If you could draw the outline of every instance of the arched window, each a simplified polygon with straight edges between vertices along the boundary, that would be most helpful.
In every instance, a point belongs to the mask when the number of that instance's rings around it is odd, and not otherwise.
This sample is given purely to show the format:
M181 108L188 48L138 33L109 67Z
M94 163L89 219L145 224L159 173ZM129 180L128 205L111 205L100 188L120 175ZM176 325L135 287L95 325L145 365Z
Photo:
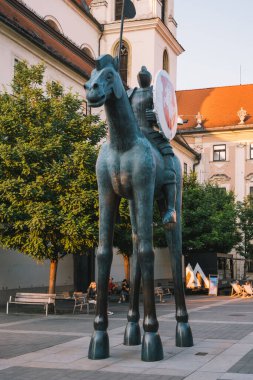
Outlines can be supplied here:
M122 41L122 45L120 55L120 74L123 81L127 84L128 74L128 68L129 52L129 48L126 42L124 41ZM116 55L118 56L119 46L119 44L118 44L115 50Z
M123 5L123 0L115 0L115 20L120 20L121 18L122 7Z
M169 57L167 51L168 50L164 50L163 55L163 70L167 71L168 73L169 71Z
M63 33L62 29L58 21L52 16L46 16L44 19L47 24L52 28L58 32L61 33Z

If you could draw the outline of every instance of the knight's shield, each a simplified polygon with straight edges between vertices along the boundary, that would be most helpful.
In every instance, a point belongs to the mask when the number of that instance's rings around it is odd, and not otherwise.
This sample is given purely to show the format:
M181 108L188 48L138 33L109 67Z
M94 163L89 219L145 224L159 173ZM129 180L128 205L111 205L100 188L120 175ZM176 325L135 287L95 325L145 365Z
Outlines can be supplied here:
M176 134L177 128L177 120L178 116L176 95L174 87L169 75L165 70L160 70L156 75L153 88L154 111L156 115L158 125L161 131L167 139L172 140Z

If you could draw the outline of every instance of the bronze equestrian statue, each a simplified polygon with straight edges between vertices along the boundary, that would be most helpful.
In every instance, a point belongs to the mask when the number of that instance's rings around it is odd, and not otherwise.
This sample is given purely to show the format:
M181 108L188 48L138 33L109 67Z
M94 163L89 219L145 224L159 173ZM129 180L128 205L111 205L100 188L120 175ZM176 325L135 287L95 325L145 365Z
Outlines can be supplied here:
M118 71L118 60L108 55L102 55L96 61L96 68L92 73L90 80L85 85L89 107L99 107L104 105L109 129L108 140L101 146L96 168L98 184L100 221L99 228L99 245L97 255L98 270L97 301L93 335L90 342L88 357L92 359L104 359L109 357L109 340L107 332L108 323L107 308L108 286L113 250L113 234L115 221L121 197L129 200L133 242L133 251L131 267L130 294L130 301L124 338L124 345L137 345L141 343L141 335L139 323L139 292L141 278L143 287L144 307L142 350L142 361L157 361L163 359L163 349L158 330L159 326L156 315L154 289L154 255L152 237L153 211L153 204L154 198L159 200L162 215L166 212L167 206L163 196L164 174L165 166L164 159L159 151L143 134L138 125ZM192 333L188 321L188 315L185 303L183 281L182 282L181 227L180 219L181 211L181 166L177 157L173 156L176 179L177 194L175 207L177 215L177 221L173 229L165 230L166 237L171 257L176 305L176 345L180 347L188 347L193 345Z

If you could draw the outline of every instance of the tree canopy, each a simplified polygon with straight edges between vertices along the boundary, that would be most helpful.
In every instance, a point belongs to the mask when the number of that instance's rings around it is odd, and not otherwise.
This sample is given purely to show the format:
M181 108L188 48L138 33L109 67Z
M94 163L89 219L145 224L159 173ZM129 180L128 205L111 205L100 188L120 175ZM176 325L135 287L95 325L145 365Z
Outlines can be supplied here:
M5 92L0 93L0 244L5 247L16 249L39 260L49 259L56 260L61 255L69 253L83 253L97 245L98 219L97 202L98 197L95 170L95 164L99 147L98 144L105 135L105 126L99 120L98 116L85 116L82 106L82 100L77 95L65 90L61 84L56 82L44 83L44 66L40 64L31 66L24 62L20 62L16 65L14 78L11 85L11 93Z
M234 194L209 183L201 184L197 181L196 173L184 177L183 197L182 222L183 246L183 253L193 253L210 252L228 253L240 240L236 222L237 214L235 199Z

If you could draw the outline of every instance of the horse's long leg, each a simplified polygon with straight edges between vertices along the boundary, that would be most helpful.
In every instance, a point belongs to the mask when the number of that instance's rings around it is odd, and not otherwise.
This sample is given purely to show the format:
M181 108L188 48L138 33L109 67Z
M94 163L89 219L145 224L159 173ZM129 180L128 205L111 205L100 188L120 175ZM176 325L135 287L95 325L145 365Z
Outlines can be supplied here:
M138 240L138 259L140 264L143 287L144 299L144 319L143 323L144 333L142 344L142 360L147 362L162 360L163 358L163 350L160 335L159 337L158 330L159 325L157 319L155 307L154 284L154 257L153 244L152 240L153 236L152 226L153 222L153 190L151 186L146 185L145 189L137 189L135 193L136 216Z
M193 339L191 330L190 326L188 322L188 315L185 301L184 286L182 276L182 263L181 240L181 228L178 224L175 229L170 231L166 230L165 233L169 248L172 267L173 278L174 284L174 292L176 307L176 318L177 322L176 333L176 346L181 347L189 347L193 346Z
M185 301L184 286L182 276L182 241L181 218L181 201L182 197L181 194L182 190L181 171L181 167L178 159L175 156L175 165L177 176L177 194L176 205L177 221L176 225L174 229L170 230L165 229L166 238L169 250L170 258L172 266L173 279L174 283L174 291L176 307L176 318L177 322L176 333L176 346L181 347L188 347L193 346L193 339L191 330L190 326L188 322L188 315ZM160 201L159 206L162 215L164 211L164 207Z
M132 230L133 248L133 252L130 261L131 265L130 266L131 270L130 271L130 298L128 316L127 315L128 322L125 330L124 339L124 344L129 346L141 344L141 335L139 323L140 316L139 311L139 295L141 275L140 266L138 260L138 251L137 230L134 201L130 201L129 204L131 220Z
M109 357L109 340L107 332L108 322L107 310L108 286L113 250L113 230L116 211L119 203L119 199L109 187L108 183L107 186L103 186L99 191L99 210L100 214L99 233L99 244L97 254L98 281L97 286L97 296L96 313L94 323L94 332L90 342L89 351L88 355L89 359L104 359Z

